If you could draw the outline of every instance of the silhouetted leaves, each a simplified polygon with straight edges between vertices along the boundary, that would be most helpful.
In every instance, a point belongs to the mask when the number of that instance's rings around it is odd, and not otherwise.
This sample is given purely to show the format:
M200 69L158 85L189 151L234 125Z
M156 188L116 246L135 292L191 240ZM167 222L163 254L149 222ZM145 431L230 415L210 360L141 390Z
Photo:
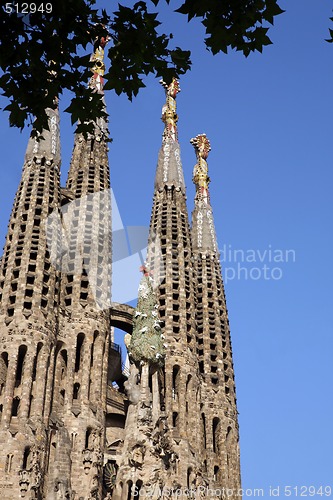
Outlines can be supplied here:
M333 41L333 30L331 29L329 29L330 37L329 39L326 39L327 42L332 43ZM333 17L331 17L330 20L333 21Z
M177 12L187 15L189 21L194 18L202 18L202 23L206 29L206 36L205 43L208 49L214 54L221 52L227 53L229 48L241 51L247 57L251 52L256 51L262 52L263 47L272 43L267 35L268 27L263 25L268 23L273 25L274 17L284 12L278 5L276 0L206 0L203 2L200 0L186 0L177 10Z
M86 87L91 74L90 55L81 55L88 50L87 46L97 37L110 35L110 42L107 48L110 69L105 76L105 89L113 89L118 95L124 93L131 99L145 86L144 77L152 73L170 83L172 77L184 74L191 68L190 51L171 46L173 36L164 34L157 13L148 11L148 3L157 6L161 0L139 1L131 8L120 4L115 12L98 11L94 8L96 0L56 0L51 14L37 12L29 16L13 13L7 13L4 5L0 7L0 39L1 43L0 62L0 87L10 103L3 109L9 112L9 125L23 128L27 122L34 123L35 130L40 131L47 126L46 107L55 108L55 97L59 97L65 90L72 92L74 96L67 110L71 115L73 123L79 122L79 131L91 131L91 121L105 115L101 96ZM176 11L187 16L188 20L199 17L206 30L205 44L212 53L225 52L230 48L242 51L247 57L251 51L260 51L271 42L267 34L269 24L273 24L274 18L283 12L275 0L185 0ZM170 0L165 0L168 5Z
M169 49L169 37L163 34L159 35L157 29L160 24L155 13L149 13L145 2L140 1L136 3L132 9L119 5L119 10L115 12L110 26L114 43L109 50L108 55L112 63L109 71L105 76L107 81L104 89L114 89L117 94L125 93L129 99L136 95L144 85L142 77L151 73L169 80L173 77L184 73L190 68L190 52ZM170 64L173 69L170 73Z

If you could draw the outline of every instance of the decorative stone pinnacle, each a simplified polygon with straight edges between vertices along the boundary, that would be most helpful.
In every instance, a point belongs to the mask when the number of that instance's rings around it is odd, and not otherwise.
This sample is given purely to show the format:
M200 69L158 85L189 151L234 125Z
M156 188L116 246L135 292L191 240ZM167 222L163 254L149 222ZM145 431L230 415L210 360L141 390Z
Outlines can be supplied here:
M96 38L94 42L94 52L91 57L90 61L94 63L94 64L91 70L93 74L91 81L91 86L96 87L99 92L102 92L104 81L103 76L105 72L104 55L104 49L110 38L109 36L102 36Z
M193 181L196 186L196 194L195 201L202 201L208 204L209 202L209 192L208 188L210 180L208 173L208 166L206 160L211 149L210 143L208 139L205 134L200 134L190 140L191 144L194 146L197 158L197 163L194 168L193 175Z
M162 80L160 82L165 89L166 93L166 102L162 109L162 120L165 124L165 129L163 135L163 140L171 139L178 142L178 137L177 126L178 116L176 112L176 97L180 90L179 81L175 78L173 78L171 84L168 84Z

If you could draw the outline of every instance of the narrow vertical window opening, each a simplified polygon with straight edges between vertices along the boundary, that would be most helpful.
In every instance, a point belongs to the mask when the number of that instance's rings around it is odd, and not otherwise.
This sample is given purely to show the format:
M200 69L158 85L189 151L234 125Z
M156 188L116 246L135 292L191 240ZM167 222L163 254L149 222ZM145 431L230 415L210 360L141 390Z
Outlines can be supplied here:
M75 367L75 372L77 372L80 370L82 353L82 348L84 341L85 335L82 333L80 333L77 338L76 352Z

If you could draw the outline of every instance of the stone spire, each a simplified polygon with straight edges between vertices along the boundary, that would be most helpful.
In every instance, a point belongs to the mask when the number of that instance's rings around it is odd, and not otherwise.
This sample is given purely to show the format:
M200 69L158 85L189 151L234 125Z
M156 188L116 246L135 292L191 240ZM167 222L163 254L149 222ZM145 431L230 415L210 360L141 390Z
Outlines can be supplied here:
M151 278L151 284L156 294L158 308L157 309L165 351L164 363L159 367L142 359L142 363L132 363L129 384L129 398L131 402L126 420L124 450L120 464L114 499L130 498L129 485L150 489L154 500L163 498L163 489L195 487L204 485L199 436L192 430L200 427L199 384L194 323L194 299L191 242L184 183L181 165L177 135L175 98L179 89L178 81L174 80L171 85L166 87L167 100L162 112L165 128L157 168L147 256L147 265ZM150 355L150 346L158 347L151 342L146 351ZM135 337L133 344L135 346L138 332L134 331ZM142 429L144 436L134 429ZM133 343L128 342L130 352ZM134 362L138 359L136 351Z
M88 312L87 308L92 311L107 310L110 305L111 249L111 222L110 177L108 158L108 133L105 120L99 118L95 124L94 132L86 137L78 133L75 138L73 153L64 194L63 225L65 233L66 250L62 263L62 268L64 272L62 283L61 305L64 310ZM94 63L92 69L93 75L89 84L96 92L103 94L103 76L105 69L103 58L107 38L102 37L94 42L94 52L91 59ZM81 279L76 278L72 283L72 275L81 275Z
M62 191L62 206L61 229L62 233L60 311L59 343L55 363L55 384L52 405L52 417L57 423L54 433L55 451L48 475L48 489L63 488L68 494L75 491L78 498L100 498L102 484L95 479L101 475L105 434L102 430L105 425L108 359L110 343L111 267L111 212L110 179L108 156L108 133L105 119L98 119L94 124L93 132L87 135L76 134L66 186ZM99 38L94 45L92 76L89 85L96 92L103 94L103 75L105 68L103 60L104 49L107 39Z
M25 156L25 160L28 161L33 157L40 158L46 158L46 161L50 161L59 166L60 164L60 145L59 122L59 113L58 108L53 109L49 108L47 110L49 130L43 130L42 134L40 134L43 138L38 139L30 136Z
M195 312L197 351L199 371L203 381L200 396L201 420L200 431L202 447L202 459L211 488L225 487L235 492L229 497L233 500L237 499L237 492L240 487L239 441L233 363L228 316L220 263L208 187L209 181L207 159L211 144L204 133L191 140L196 152L197 162L194 168L193 179L196 186L195 205L192 216L193 265L195 289Z
M198 159L193 171L193 180L196 186L195 207L192 216L192 244L194 250L217 252L217 248L216 237L213 219L212 209L210 204L209 187L210 179L208 175L208 170L207 159L210 149L211 151L210 143L205 134L200 134L190 140L194 147Z
M185 194L185 186L183 173L180 154L180 147L178 141L178 135L177 126L178 116L176 112L176 96L180 91L179 82L174 78L171 84L167 85L164 81L159 82L165 87L166 97L166 102L162 109L162 120L165 125L162 141L162 146L159 153L158 161L155 179L155 189L160 190L167 186L173 186L177 189L181 189Z
M59 242L58 233L45 225L49 214L58 210L60 205L60 162L59 117L57 109L48 109L49 129L43 131L39 142L31 136L28 143L21 179L10 218L8 231L2 259L0 282L0 443L7 443L0 450L0 463L7 464L1 471L0 486L4 498L19 498L26 492L35 491L37 496L41 496L42 481L38 477L43 473L45 464L46 438L45 428L48 424L49 409L47 399L52 389L52 350L56 342L59 287L59 276L51 261L51 253Z
M49 131L43 131L41 140L30 137L27 147L21 180L11 215L2 264L2 276L0 280L0 290L4 291L0 307L0 311L12 320L20 311L28 318L37 307L44 313L39 316L44 319L45 315L50 314L53 322L54 314L53 297L46 310L44 305L49 294L54 295L54 279L45 287L45 277L42 271L51 269L50 256L52 244L56 242L56 235L47 234L47 228L45 222L49 214L59 208L60 202L60 158L59 117L58 110L47 109L47 113L49 117ZM33 283L31 296L25 286ZM17 287L13 286L13 278L17 280ZM26 282L27 273L32 280Z

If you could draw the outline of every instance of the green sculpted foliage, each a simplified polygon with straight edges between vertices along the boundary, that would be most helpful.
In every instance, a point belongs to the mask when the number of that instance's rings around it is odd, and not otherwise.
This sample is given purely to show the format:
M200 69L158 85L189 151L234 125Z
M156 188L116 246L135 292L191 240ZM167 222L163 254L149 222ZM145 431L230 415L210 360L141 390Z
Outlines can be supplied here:
M138 365L145 363L149 363L151 365L162 366L164 362L165 351L164 338L161 328L161 323L158 317L158 306L152 284L152 279L146 271L141 280L139 287L138 300L138 304L135 311L133 331L130 343L128 347L129 356L134 363Z

